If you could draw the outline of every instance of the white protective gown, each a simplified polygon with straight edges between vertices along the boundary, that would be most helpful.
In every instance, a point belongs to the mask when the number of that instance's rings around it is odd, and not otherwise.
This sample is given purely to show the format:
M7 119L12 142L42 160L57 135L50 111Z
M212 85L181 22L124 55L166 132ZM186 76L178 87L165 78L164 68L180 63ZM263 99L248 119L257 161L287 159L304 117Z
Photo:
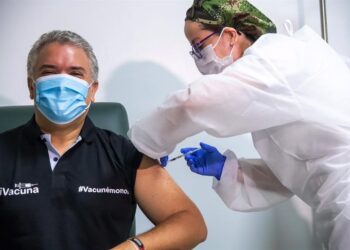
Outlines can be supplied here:
M239 159L229 150L224 153L227 157L220 182L214 179L213 187L229 208L241 211L252 211L266 208L283 201L295 194L315 209L316 232L329 250L344 250L350 247L350 71L343 59L312 30L305 26L291 37L279 34L267 34L262 36L249 48L245 51L244 56L228 67L220 74L203 76L186 88L171 94L163 104L143 119L135 123L128 135L138 150L151 157L157 159L171 153L177 144L187 137L203 131L218 137L228 137L251 132L255 147L262 158L257 160Z

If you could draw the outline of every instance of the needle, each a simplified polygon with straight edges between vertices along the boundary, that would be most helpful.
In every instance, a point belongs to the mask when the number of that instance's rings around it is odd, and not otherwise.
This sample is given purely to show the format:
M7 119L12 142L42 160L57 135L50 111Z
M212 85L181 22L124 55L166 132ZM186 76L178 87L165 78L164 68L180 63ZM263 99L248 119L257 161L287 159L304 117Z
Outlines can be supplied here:
M182 154L175 157L169 160L169 161L173 161L183 157L186 155L191 154L201 149L202 148L199 148L195 149L186 153L187 154Z

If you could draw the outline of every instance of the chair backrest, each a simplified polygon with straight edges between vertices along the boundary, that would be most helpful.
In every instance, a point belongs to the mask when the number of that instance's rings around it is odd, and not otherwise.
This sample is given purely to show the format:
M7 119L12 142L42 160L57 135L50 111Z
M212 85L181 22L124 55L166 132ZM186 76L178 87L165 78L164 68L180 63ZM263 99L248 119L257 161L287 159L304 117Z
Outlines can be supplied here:
M120 135L127 136L127 132L129 128L128 119L126 111L123 105L116 103L102 102L91 104L89 112L89 116L95 125L100 128L109 130ZM30 119L33 114L34 110L34 106L2 106L0 109L0 133L5 131L19 126L25 123ZM130 236L134 236L136 230L135 221L134 219L133 225L130 232Z
M128 119L127 114L125 109L122 104L117 103L113 103L101 102L92 104L89 112L89 116L97 127L110 130L112 132L126 136L129 128ZM30 119L33 114L34 110L34 106L4 106L0 108L0 133L5 131L16 127L21 125L25 123Z

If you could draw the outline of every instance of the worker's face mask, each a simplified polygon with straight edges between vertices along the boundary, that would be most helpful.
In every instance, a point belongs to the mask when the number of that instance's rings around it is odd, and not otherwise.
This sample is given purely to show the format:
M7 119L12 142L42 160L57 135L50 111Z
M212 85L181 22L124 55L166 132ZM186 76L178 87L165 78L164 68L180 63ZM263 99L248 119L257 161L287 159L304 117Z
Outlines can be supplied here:
M36 91L35 103L38 110L50 121L56 124L66 124L71 122L83 114L89 107L85 102L90 87L92 83L90 85L82 79L65 74L54 74L52 75L44 76L37 79L35 83Z
M219 58L216 54L214 50L214 49L218 44L222 36L225 29L224 27L215 45L210 44L201 50L201 58L196 57L194 56L195 63L198 69L201 73L205 75L208 74L216 74L220 73L228 66L232 64L234 60L233 60L232 56L233 48L231 50L230 54L222 58Z

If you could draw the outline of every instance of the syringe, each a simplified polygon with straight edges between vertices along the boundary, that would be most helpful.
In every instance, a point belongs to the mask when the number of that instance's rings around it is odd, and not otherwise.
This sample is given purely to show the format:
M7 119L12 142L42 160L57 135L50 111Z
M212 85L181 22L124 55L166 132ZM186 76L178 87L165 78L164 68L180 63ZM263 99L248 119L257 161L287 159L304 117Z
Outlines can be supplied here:
M186 155L191 154L201 149L202 148L198 148L196 149L195 149L186 153L187 154L182 154L175 157L169 160L169 162L172 161L176 160L185 156Z

